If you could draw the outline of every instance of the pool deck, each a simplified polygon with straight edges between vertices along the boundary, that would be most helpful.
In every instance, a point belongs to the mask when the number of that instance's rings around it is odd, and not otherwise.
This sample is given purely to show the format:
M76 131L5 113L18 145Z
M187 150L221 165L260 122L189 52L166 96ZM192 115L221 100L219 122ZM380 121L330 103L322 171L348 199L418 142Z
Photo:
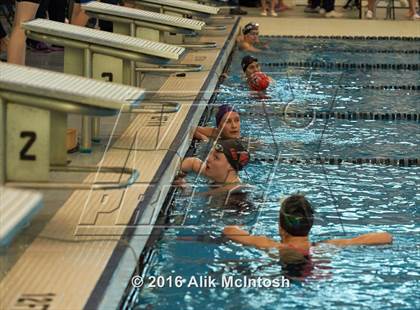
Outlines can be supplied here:
M127 165L140 171L140 178L135 185L123 190L99 191L74 191L52 214L36 235L22 246L14 245L2 253L2 261L8 263L1 267L0 309L47 309L116 308L138 264L138 259L148 239L181 159L190 145L192 134L213 92L235 42L234 37L238 30L235 24L228 24L228 31L222 35L200 36L200 42L216 41L218 47L214 49L189 52L181 62L191 64L203 64L204 71L181 76L172 75L164 81L152 99L168 99L181 103L180 111L173 114L145 114L131 115L126 126L110 150L95 159L105 166ZM279 18L248 16L240 20L241 26L250 21L259 22L261 35L314 36L365 36L420 37L420 23L411 21L396 21L344 19L334 20L325 19ZM117 175L101 175L97 180L117 180ZM85 181L95 180L96 174L87 175ZM31 234L30 227L23 233Z
M381 37L420 37L420 21L415 21L399 20L395 21L389 20L369 20L347 19L336 19L314 18L310 19L294 18L288 18L249 16L241 18L241 26L249 22L257 22L260 26L260 35L267 35L302 36L334 36Z
M234 44L238 26L238 21L231 21L226 31L207 33L199 38L199 42L215 41L218 48L189 51L180 63L203 65L203 71L178 76L173 73L156 92L147 96L150 101L168 100L180 103L180 109L177 113L165 114L153 113L133 115L131 122L107 152L97 157L103 166L126 166L139 170L140 176L134 185L122 190L74 191L32 241L21 240L2 253L2 279L0 286L1 309L44 307L55 309L114 308L119 302L132 274L136 269L141 252L148 239L174 176L186 151L191 143L192 134L214 90ZM92 173L82 181L118 181L120 175L110 174L97 175ZM30 235L35 233L29 226L21 235Z

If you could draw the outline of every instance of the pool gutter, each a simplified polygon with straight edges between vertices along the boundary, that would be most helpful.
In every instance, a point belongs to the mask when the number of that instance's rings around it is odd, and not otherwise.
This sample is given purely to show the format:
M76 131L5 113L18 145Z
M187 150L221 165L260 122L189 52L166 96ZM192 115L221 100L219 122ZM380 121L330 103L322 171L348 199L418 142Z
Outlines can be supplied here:
M206 107L204 103L209 101L216 87L221 74L235 45L235 38L239 30L239 18L233 26L231 31L227 38L200 91L189 111L182 125L170 147L173 152L168 152L162 161L158 170L150 183L156 186L149 186L137 208L139 212L133 215L130 222L134 226L144 222L144 218L150 219L150 225L139 225L134 229L128 226L123 235L126 245L120 245L115 248L100 278L85 305L86 309L98 308L103 309L115 308L120 303L126 289L131 286L131 277L137 266L139 257L144 248L149 237L170 187L168 186L172 181L179 166L179 160L176 154L184 155L190 146L192 138L191 133L191 128L196 126Z

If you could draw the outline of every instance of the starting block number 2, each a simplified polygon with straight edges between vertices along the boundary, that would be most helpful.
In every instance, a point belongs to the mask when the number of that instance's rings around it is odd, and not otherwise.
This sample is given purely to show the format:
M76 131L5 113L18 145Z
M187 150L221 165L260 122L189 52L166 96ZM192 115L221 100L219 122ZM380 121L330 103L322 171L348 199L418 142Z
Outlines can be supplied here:
M36 136L36 132L32 131L23 131L20 133L20 137L23 138L29 138L24 146L20 152L20 160L26 160L35 161L36 159L36 155L32 155L28 154L28 152L36 140L37 134Z
M50 147L50 112L48 111L21 105L8 103L7 107L6 128L6 161L7 165L6 169L7 179L11 181L47 181L49 177Z

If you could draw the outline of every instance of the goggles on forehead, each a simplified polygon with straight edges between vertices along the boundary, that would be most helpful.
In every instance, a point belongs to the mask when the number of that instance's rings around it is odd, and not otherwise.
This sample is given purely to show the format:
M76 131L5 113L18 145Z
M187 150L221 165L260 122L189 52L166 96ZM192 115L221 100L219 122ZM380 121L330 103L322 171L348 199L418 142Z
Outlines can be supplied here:
M214 148L217 152L224 153L224 149L222 145L217 143L217 144L214 145Z
M257 30L258 32L259 28L259 24L257 23L250 23L244 26L243 31L242 31L244 35L248 34L253 30Z

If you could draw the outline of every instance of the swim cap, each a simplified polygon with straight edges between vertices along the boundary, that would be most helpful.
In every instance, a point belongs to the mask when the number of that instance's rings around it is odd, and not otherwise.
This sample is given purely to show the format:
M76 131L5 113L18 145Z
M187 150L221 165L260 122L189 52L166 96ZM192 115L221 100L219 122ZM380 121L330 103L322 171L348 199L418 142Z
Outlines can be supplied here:
M257 30L259 29L259 25L260 24L251 22L247 24L246 24L242 30L243 35L245 35L249 33L253 30Z
M224 115L229 112L236 112L230 105L226 104L219 106L218 112L217 113L215 117L216 119L216 125L218 128Z
M313 224L314 217L314 213L312 208L309 202L303 195L296 194L289 197L283 201L280 211L280 227L288 233L293 236L307 236Z
M254 72L248 79L248 84L251 89L251 90L258 91L262 91L266 89L269 85L270 84L270 80L268 76L262 72Z
M250 159L250 155L248 151L239 139L227 139L225 140L220 140L215 144L214 149L218 152L222 152L226 157L230 165L237 171L242 170L248 163Z
M258 59L252 56L248 55L243 57L241 62L241 66L244 72L245 72L247 68L250 64L254 62L258 62Z

